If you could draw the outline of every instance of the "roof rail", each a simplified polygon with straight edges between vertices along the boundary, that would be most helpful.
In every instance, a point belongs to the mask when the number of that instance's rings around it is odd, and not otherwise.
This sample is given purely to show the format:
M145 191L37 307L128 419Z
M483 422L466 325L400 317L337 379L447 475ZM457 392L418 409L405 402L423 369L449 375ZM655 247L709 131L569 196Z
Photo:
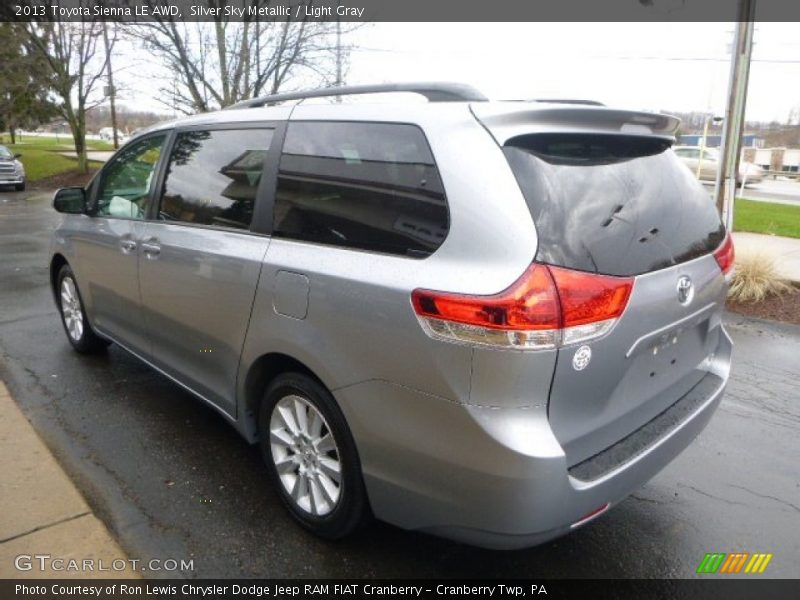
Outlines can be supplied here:
M431 102L484 101L488 100L481 92L469 85L457 83L388 83L384 84L330 87L300 92L282 93L250 99L231 105L227 109L251 108L274 104L291 100L299 100L311 98L397 92L407 92L416 93L426 97Z
M533 99L534 102L543 103L570 104L575 105L598 106L606 106L606 105L598 101L582 99L563 99L556 98L552 99Z

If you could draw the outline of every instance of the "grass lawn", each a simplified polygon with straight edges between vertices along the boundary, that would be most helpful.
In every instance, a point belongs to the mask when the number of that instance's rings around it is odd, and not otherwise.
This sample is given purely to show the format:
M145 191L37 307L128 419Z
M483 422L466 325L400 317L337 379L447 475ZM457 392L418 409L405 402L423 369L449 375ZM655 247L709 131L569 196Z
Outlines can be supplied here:
M800 238L800 207L790 205L755 201L737 197L734 213L734 231L741 231L768 234L789 237Z
M50 150L41 149L34 146L29 146L25 144L8 145L12 152L22 154L21 162L24 164L28 181L32 183L48 177L76 169L78 160L67 157Z
M75 151L70 135L55 137L43 137L25 136L17 138L18 144L5 144L12 152L22 154L21 162L24 164L28 181L34 183L40 180L67 172L74 171L77 167L77 160L63 155L61 152ZM87 147L91 150L112 150L113 146L103 141L87 140ZM90 168L98 168L102 164L91 160L89 164Z
M71 134L61 134L49 137L40 136L20 135L18 133L17 138L18 145L41 147L42 148L51 148L57 150L70 151L74 151L74 145ZM113 143L102 140L92 140L86 139L87 149L102 151L113 150ZM10 146L10 138L6 132L0 135L5 141L0 142L5 145Z

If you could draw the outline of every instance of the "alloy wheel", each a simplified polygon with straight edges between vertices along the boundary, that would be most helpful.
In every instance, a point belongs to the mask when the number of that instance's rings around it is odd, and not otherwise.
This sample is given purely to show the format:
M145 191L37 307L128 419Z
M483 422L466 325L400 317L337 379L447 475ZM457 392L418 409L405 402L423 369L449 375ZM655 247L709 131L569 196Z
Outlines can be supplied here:
M74 342L79 342L83 335L84 329L83 314L80 300L74 280L69 276L63 278L61 285L61 307L62 313L68 334Z
M336 508L342 493L342 477L339 450L330 428L320 411L306 399L292 393L280 399L274 406L270 420L270 444L272 460L284 489L293 503L305 512L316 517L324 517Z

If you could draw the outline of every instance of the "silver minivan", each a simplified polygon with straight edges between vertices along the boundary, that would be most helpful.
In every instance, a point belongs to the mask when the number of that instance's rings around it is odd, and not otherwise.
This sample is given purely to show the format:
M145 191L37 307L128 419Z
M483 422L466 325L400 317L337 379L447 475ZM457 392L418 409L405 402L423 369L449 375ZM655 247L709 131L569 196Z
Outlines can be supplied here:
M113 341L212 406L250 442L259 444L276 488L293 518L325 539L344 537L372 515L394 524L486 547L523 548L562 535L601 515L659 472L704 428L719 403L728 379L732 344L721 323L733 246L708 195L670 149L679 120L667 115L615 110L593 103L565 101L496 102L459 83L344 87L254 99L221 111L160 124L129 141L85 188L59 189L53 206L65 216L53 239L49 274L69 342L79 352L98 351ZM379 92L414 92L429 101L363 102ZM362 102L315 103L307 98L361 95Z

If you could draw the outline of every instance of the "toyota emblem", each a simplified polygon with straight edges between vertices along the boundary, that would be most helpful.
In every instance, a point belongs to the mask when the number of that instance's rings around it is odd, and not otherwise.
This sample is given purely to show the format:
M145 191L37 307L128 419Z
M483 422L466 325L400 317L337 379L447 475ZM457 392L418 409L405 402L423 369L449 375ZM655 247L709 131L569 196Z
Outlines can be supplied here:
M689 276L684 275L679 278L677 284L677 293L678 301L683 305L687 305L692 301L694 294L694 289L693 284Z

